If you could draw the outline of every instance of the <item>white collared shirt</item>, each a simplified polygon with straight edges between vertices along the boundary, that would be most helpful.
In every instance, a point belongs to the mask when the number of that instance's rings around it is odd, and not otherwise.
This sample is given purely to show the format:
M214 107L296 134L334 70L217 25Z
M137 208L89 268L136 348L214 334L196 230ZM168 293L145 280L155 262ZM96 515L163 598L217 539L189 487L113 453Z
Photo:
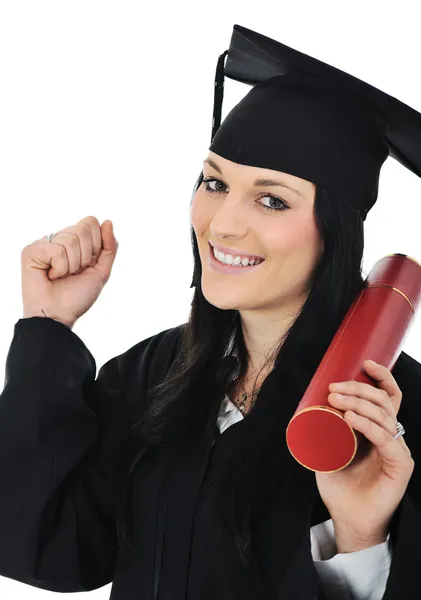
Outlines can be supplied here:
M384 594L391 563L391 557L390 534L385 542L369 548L355 552L335 554L336 548L334 529L332 518L311 528L310 532L312 557L318 574L321 586L327 597L337 600L381 600ZM221 404L217 424L220 432L223 433L228 427L244 418L241 412L230 400L227 394Z

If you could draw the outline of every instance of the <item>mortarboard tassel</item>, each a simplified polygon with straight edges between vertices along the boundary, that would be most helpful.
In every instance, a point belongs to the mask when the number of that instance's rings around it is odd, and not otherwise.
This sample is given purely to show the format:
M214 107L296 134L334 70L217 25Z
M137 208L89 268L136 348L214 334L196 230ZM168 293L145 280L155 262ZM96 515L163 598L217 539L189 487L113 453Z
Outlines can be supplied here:
M221 123L222 104L223 100L224 84L224 61L225 57L228 53L228 50L227 50L219 56L217 64L214 86L214 105L212 125L212 129L211 142Z

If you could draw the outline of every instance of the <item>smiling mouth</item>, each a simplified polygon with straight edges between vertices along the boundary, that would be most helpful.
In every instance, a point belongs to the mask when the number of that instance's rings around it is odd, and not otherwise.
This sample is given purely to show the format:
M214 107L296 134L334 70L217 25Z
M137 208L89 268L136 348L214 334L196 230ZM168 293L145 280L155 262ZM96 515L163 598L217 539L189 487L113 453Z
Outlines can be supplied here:
M252 264L244 265L239 265L229 264L219 261L215 256L213 251L214 249L209 242L210 255L209 253L209 260L216 266L212 267L218 270L232 274L238 274L250 271L259 268L263 263L265 259L263 259L253 265Z
M254 259L259 261L260 262L264 262L265 260L266 259L255 256L249 255L251 256L245 255L238 255L241 256L243 258ZM214 253L214 250L218 250L215 248L208 242L208 244L210 251L215 259L216 260L217 260ZM221 261L217 261L221 264L225 264L227 263L222 263ZM234 256L238 256L236 255L231 255ZM229 265L227 264L228 267Z

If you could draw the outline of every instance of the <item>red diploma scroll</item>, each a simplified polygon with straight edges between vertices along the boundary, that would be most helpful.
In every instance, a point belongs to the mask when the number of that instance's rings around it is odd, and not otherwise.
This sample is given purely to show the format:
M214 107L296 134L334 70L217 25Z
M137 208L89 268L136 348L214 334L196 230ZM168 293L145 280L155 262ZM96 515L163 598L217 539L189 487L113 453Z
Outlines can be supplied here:
M343 469L353 460L362 434L352 429L344 419L343 412L333 407L328 400L330 383L354 380L376 386L376 382L364 370L364 360L370 359L392 370L399 355L404 338L412 323L421 298L421 264L404 254L393 254L382 258L374 265L365 282L365 288L358 294L343 320L287 427L286 440L290 452L299 463L310 470L322 472L333 472Z

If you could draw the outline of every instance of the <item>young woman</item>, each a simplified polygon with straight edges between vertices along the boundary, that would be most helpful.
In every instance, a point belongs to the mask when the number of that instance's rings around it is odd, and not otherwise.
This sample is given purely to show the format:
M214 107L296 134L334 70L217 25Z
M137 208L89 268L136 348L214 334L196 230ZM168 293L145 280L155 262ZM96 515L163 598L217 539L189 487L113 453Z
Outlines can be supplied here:
M101 224L92 216L25 247L22 252L23 318L17 322L6 365L6 384L0 399L0 532L0 574L43 589L61 592L91 591L112 582L112 600L313 600L317 598L413 599L421 564L417 550L421 533L421 486L415 464L420 449L421 364L402 351L392 373L383 365L363 363L376 386L347 381L340 399L332 385L329 400L366 439L365 448L347 468L335 473L313 473L295 462L286 445L284 431L351 303L362 288L363 222L376 197L378 171L388 152L381 139L381 122L355 100L328 87L303 87L304 80L278 77L273 69L285 47L236 25L226 69L246 81L244 68L262 74L259 48L266 61L268 79L258 83L227 117L214 137L192 197L191 216L195 288L188 322L153 335L102 365L97 378L94 356L71 328L97 299L111 272L118 246L109 220ZM397 426L397 413L407 429L405 437ZM215 81L220 92L221 59ZM213 133L219 127L217 109ZM247 39L254 51L247 55Z

